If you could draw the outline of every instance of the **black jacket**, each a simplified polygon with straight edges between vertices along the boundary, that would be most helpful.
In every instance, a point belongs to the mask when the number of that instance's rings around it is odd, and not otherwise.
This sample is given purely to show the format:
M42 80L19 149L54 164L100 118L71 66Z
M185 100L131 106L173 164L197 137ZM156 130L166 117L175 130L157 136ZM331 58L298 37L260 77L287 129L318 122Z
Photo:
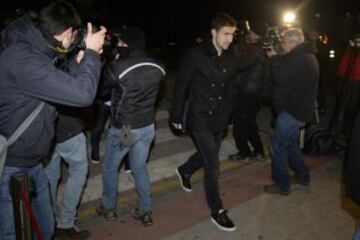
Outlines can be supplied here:
M276 113L279 113L285 111L299 121L304 122L310 121L314 115L314 111L315 101L317 94L319 78L319 68L317 60L312 51L312 48L305 44L302 44L283 56L276 56L271 59L271 68L273 80L273 103Z
M171 112L171 122L176 123L182 123L183 114L186 114L186 121L185 126L188 131L212 132L217 133L226 129L229 123L230 117L233 107L236 85L236 76L240 70L244 69L250 65L253 59L246 59L250 62L243 62L238 59L232 49L223 52L221 56L217 56L217 52L211 40L187 51L182 61L174 87L173 102Z
M142 63L151 63L159 65L164 69L163 65L150 58L146 57L144 51L139 49L131 52L129 58L125 60L115 61L108 65L105 78L107 78L106 82L112 82L111 113L111 122L113 127L120 128L124 125L130 125L132 129L140 128L154 123L155 117L155 102L159 90L160 82L164 75L164 73L159 69L153 66L144 66L136 68L126 74L120 80L119 77L124 71L137 64Z
M346 193L356 204L360 206L360 183L359 179L360 171L360 150L359 146L360 140L360 114L358 114L354 124L354 128L352 134L352 136L349 148L347 165L345 177L346 185Z
M8 150L6 166L34 166L47 154L54 135L56 112L53 103L57 104L83 107L91 104L95 95L101 67L99 54L91 50L86 50L83 59L76 70L77 74L72 75L56 68L53 63L57 53L50 49L42 33L28 16L24 16L9 25L5 33L4 40L5 47L0 56L0 134L9 137L26 117L32 112L42 100L47 103L32 124Z

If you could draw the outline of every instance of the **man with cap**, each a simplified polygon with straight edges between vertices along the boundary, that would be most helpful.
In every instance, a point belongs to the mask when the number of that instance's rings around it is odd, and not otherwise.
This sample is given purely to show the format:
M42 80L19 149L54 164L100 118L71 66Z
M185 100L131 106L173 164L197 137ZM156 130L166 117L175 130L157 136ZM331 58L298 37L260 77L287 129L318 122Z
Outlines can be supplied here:
M108 66L105 72L105 77L112 86L111 107L111 127L107 139L105 160L102 173L103 191L101 201L97 208L97 212L102 215L109 221L114 221L117 219L116 210L118 187L118 171L120 163L126 154L129 154L129 162L135 181L135 185L139 199L137 208L134 209L133 217L141 221L144 226L150 226L154 223L151 216L152 212L152 201L150 189L150 181L146 162L148 158L151 144L154 138L155 132L154 122L155 116L155 102L159 88L159 84L165 73L163 66L145 55L145 37L143 32L140 28L133 26L129 26L120 37L122 41L119 51L122 56L121 60L115 61Z

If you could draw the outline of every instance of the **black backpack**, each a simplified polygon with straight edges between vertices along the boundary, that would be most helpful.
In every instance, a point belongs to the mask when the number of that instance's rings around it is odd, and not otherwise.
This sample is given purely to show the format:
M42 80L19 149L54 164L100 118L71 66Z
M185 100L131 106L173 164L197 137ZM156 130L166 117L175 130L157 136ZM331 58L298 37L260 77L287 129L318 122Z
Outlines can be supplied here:
M320 117L319 117L317 101L315 103L315 123L306 124L305 129L304 146L302 150L304 154L309 155L322 155L331 154L335 152L335 139L332 133L328 127L324 124L320 122Z
M305 127L305 137L304 144L303 153L307 155L324 155L334 153L335 147L335 140L331 132L328 127L327 127L323 124L319 123L315 123L309 125Z

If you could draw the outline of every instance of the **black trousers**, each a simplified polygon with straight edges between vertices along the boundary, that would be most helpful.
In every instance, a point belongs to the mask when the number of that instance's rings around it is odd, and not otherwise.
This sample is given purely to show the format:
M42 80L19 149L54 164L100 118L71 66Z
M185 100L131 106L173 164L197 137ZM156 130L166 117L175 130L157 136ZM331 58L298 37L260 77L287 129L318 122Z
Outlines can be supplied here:
M93 126L91 130L91 158L94 159L99 159L99 146L101 135L104 129L107 120L110 115L110 106L108 106L104 104L101 104L96 106Z
M238 104L234 112L233 117L233 133L236 146L240 153L245 156L249 156L251 154L251 150L248 144L248 141L254 149L254 153L264 154L264 150L262 142L259 134L259 130L256 122L256 118L259 111L261 107L261 97L257 94L242 92L238 99Z
M220 145L222 137L222 133L200 132L193 132L192 136L197 148L197 152L191 156L187 162L180 166L180 171L187 176L190 176L203 166L204 170L204 184L207 203L211 210L212 214L217 213L221 209L223 209L223 205L222 201L220 197L218 180L219 174L219 153Z

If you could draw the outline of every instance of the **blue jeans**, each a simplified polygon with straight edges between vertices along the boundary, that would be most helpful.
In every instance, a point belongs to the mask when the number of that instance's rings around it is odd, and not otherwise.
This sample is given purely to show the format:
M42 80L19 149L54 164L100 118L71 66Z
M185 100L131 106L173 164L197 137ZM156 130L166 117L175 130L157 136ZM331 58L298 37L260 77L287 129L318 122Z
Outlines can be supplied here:
M294 170L299 178L300 181L308 181L310 178L309 172L307 168L304 163L304 159L302 153L300 149L299 144L300 127L302 126L302 122L298 121L286 112L282 112L276 117L275 127L275 131L272 136L270 142L270 146L272 162L272 179L279 188L284 191L289 191L290 187L288 170L288 166Z
M102 205L107 209L114 209L116 206L118 191L118 172L120 164L125 155L129 152L129 163L134 177L136 190L139 198L138 205L139 213L142 214L152 211L152 202L150 190L150 181L146 162L149 154L149 150L155 135L154 123L145 127L130 130L133 137L133 142L128 146L123 146L120 141L121 129L111 127L107 139L106 154L102 175L103 182Z
M13 208L9 185L12 176L16 174L25 174L33 178L35 186L35 194L32 195L31 203L34 214L38 224L45 239L51 239L54 231L54 220L50 197L47 177L42 164L41 163L33 167L5 167L0 184L0 240L15 240L15 230Z
M86 148L86 139L84 133L81 133L63 142L56 144L52 157L46 169L46 171L49 181L51 195L54 211L56 215L57 227L60 228L70 228L75 225L76 215L76 211L84 185L85 184L88 171L88 164ZM61 203L57 205L57 192L60 176L61 178L61 157L68 165L68 170L69 174L62 198Z
M353 240L360 240L360 224L358 224L357 229L354 236L353 235Z

